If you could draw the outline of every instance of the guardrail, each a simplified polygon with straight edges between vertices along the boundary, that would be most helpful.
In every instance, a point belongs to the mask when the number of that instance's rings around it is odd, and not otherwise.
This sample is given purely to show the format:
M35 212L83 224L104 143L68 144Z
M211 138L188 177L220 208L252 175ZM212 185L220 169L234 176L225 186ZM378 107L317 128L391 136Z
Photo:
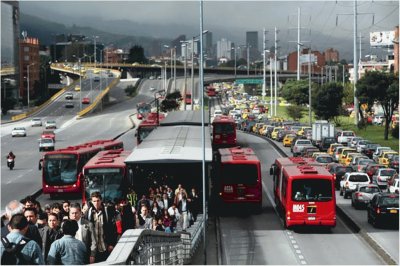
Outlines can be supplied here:
M194 253L199 245L205 224L204 222L203 215L199 214L195 223L184 232L174 233L168 233L150 230L136 229L127 230L121 237L117 244L108 258L105 264L112 265L127 265L138 264L157 265L172 264L176 265L189 264Z

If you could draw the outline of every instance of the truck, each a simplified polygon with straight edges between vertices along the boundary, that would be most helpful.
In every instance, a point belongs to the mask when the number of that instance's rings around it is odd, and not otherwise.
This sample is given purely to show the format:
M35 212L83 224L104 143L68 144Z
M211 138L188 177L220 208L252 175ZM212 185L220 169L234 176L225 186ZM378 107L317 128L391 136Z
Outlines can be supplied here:
M321 143L324 138L328 138L335 137L335 128L334 124L329 123L327 120L316 120L312 125L312 136L311 140L313 144L314 145L318 147L319 147Z

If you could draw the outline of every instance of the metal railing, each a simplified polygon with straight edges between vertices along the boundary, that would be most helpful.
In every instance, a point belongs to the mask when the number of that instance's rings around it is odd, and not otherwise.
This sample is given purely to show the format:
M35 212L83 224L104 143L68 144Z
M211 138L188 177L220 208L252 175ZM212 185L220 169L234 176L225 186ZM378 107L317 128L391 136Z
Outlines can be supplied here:
M200 213L196 222L184 232L172 233L168 233L150 230L136 229L127 230L122 236L105 263L111 265L130 265L134 264L161 265L176 265L189 264L200 242L203 231L204 221L203 217Z

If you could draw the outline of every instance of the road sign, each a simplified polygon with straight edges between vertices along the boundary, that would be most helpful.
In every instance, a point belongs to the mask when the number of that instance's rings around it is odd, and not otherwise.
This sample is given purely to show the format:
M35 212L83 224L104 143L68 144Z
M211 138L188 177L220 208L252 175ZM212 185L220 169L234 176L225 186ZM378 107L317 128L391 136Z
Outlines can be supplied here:
M238 79L234 82L237 84L263 84L263 80L261 79Z

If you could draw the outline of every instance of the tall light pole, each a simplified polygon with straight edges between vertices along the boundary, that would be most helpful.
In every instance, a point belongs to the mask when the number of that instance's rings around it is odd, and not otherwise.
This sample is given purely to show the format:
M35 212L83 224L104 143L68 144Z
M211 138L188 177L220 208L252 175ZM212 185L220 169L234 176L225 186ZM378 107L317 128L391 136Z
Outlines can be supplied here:
M191 48L191 110L193 110L194 96L194 47L195 37L192 37Z
M30 67L36 64L34 63L27 65L27 99L28 111L30 107Z
M185 54L184 59L185 57L184 66L184 93L183 97L184 101L184 110L186 110L186 102L187 86L187 48L188 42L186 41L181 41L181 42L185 48Z
M312 110L311 103L312 105L311 98L311 43L310 46L306 48L308 48L308 83L309 87L308 90L309 96L308 94L309 100L309 109L308 107L309 115L309 124L311 127L312 123ZM304 44L300 43L297 44L300 46L304 46Z
M235 81L237 77L237 69L236 71L237 66L236 68L237 62L237 58L236 47L234 47L230 49L234 50L234 71Z
M177 89L176 88L176 45L174 48L174 93Z
M272 66L272 61L271 63L272 58L270 54L269 59L270 57L270 98L271 96L270 101L270 109L271 107L270 113L271 117L274 115L273 110L274 112L273 105L273 86L272 88L273 83Z
M264 49L263 52L263 81L262 94L262 98L263 102L265 101L266 91L266 54L265 54L266 52L270 53L270 51L266 49Z
M94 42L94 67L96 68L97 59L96 56L96 48L97 50L96 43L96 39L100 37L98 36L93 36Z

